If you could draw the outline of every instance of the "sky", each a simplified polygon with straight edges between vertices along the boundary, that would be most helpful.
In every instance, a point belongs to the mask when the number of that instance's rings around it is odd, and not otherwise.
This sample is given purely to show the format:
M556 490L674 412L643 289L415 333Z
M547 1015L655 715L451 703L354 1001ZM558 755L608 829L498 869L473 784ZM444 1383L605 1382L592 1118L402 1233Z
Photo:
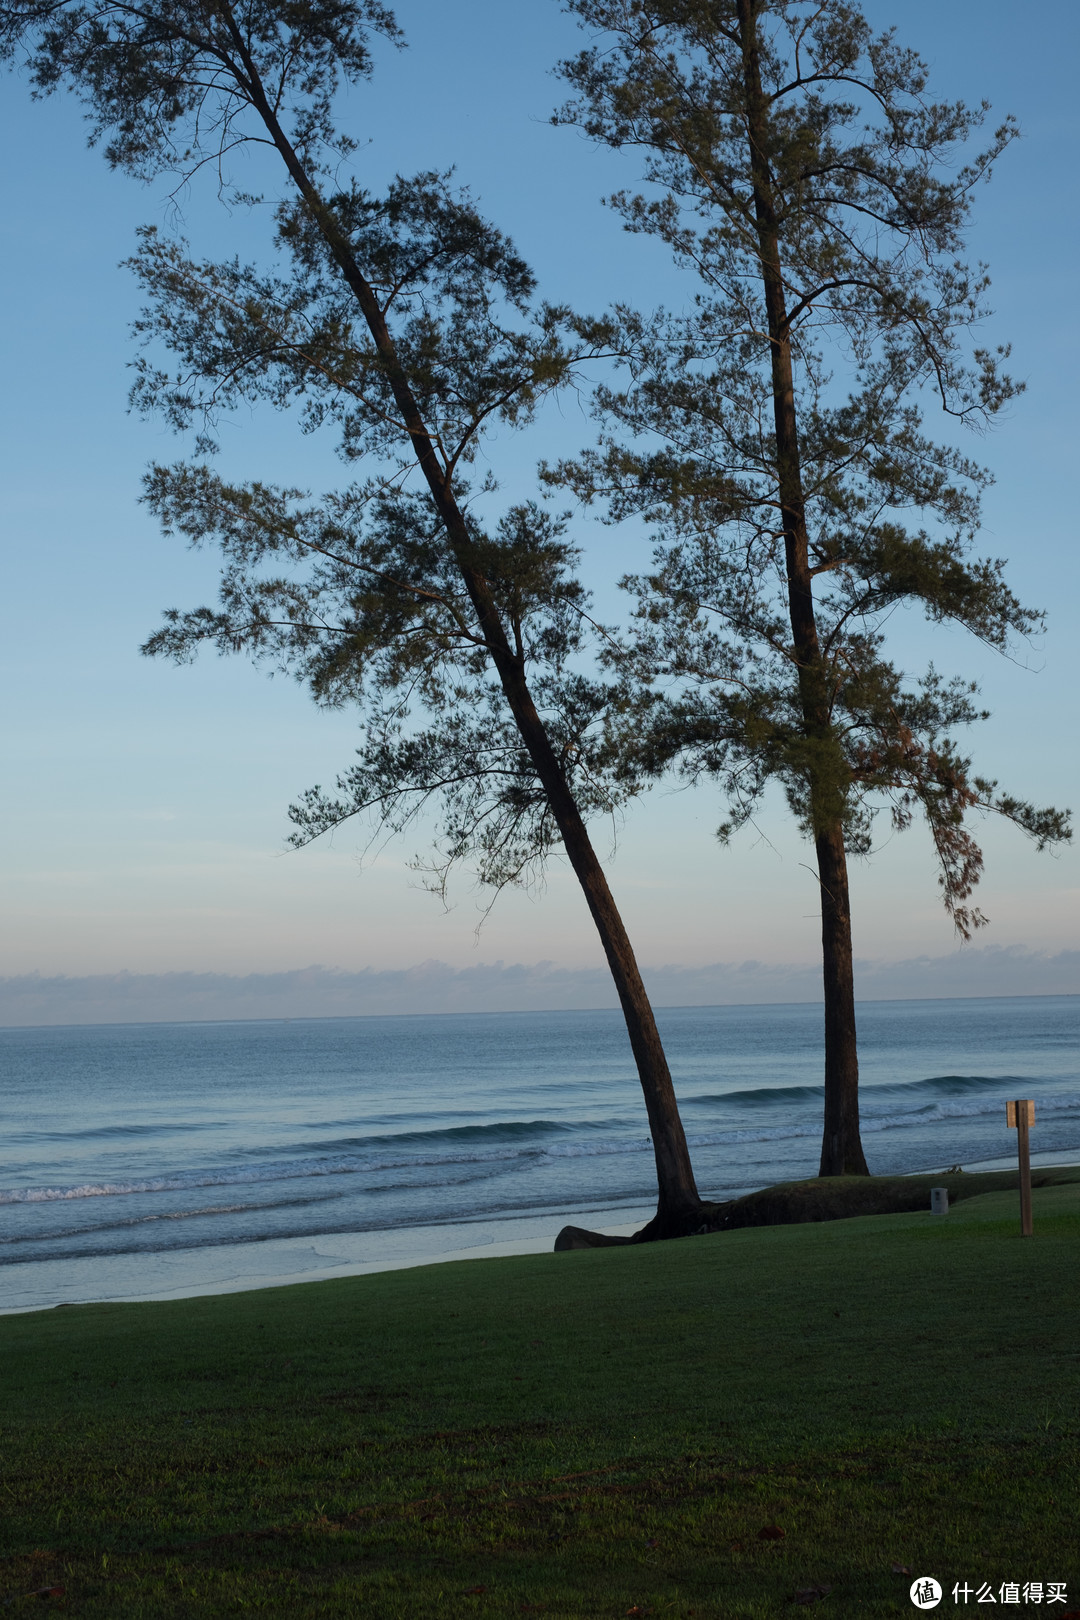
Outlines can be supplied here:
M213 599L215 561L162 537L138 498L144 465L184 454L186 445L126 409L138 291L123 261L142 222L186 233L196 254L258 253L266 216L227 212L201 187L171 203L166 181L142 187L87 150L80 110L62 97L34 104L24 81L9 76L0 105L4 166L3 344L3 761L0 975L12 979L288 975L315 963L348 974L400 974L435 960L459 977L484 964L547 964L549 994L579 1006L603 959L575 883L556 862L540 895L503 894L492 912L462 874L445 911L409 867L423 836L364 853L364 832L349 827L301 852L286 851L287 807L312 783L331 784L357 744L349 713L323 713L291 682L212 655L185 669L140 657L138 649L165 609ZM988 337L1013 343L1012 368L1028 391L971 451L995 472L982 540L1025 601L1048 611L1045 634L1010 662L955 632L903 618L893 626L903 658L978 678L993 718L970 737L978 767L1036 803L1080 807L1074 604L1080 597L1072 483L1075 460L1078 12L1065 0L1042 6L1037 30L998 0L867 6L930 60L937 90L1015 113L1024 131L975 205L970 256L990 262L996 315ZM544 295L598 312L619 297L647 305L684 296L659 245L625 235L599 198L637 178L633 156L604 152L548 120L562 94L551 65L580 46L581 33L553 0L406 0L396 8L410 48L378 50L375 79L352 95L344 122L364 142L355 162L367 182L450 164L537 270ZM686 999L769 1000L811 996L819 928L810 853L777 801L725 851L713 837L723 812L711 792L666 786L637 804L620 827L595 830L641 962L686 971L664 980L666 1000L708 982ZM896 972L892 994L963 983L962 994L1001 993L1003 961L1027 964L1013 982L1029 993L1080 989L1080 855L1038 856L1013 828L987 823L981 904L992 924L964 954L941 907L925 833L889 837L851 874L856 950L873 994L889 993L889 963L930 962L920 982ZM223 431L228 469L327 489L344 478L329 441L299 438L293 421L242 412ZM527 490L536 460L590 443L596 428L572 399L518 441L491 450L512 486ZM610 582L647 558L641 535L602 527L585 514L573 522L588 579L609 618L621 610ZM425 1010L434 992L423 975L395 980L394 1010ZM758 978L701 980L707 964L760 966Z

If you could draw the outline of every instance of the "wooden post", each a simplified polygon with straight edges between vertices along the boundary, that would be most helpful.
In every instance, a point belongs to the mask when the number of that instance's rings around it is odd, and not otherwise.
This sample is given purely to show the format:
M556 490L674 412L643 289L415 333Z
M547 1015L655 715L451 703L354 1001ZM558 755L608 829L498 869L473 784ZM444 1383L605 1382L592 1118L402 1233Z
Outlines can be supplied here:
M1010 1128L1016 1128L1018 1135L1018 1152L1021 1222L1021 1235L1026 1238L1033 1235L1029 1141L1029 1128L1034 1122L1034 1101L1026 1099L1007 1102L1007 1123Z

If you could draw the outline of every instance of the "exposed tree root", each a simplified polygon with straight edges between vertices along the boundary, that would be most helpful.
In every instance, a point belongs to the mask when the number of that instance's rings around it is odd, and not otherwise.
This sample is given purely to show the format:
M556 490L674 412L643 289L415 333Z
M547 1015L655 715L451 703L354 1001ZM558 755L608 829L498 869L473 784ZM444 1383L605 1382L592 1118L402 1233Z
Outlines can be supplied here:
M1016 1189L1019 1180L1015 1171L966 1173L958 1169L945 1173L893 1177L839 1176L776 1185L732 1201L701 1204L677 1211L661 1211L639 1231L629 1236L611 1236L568 1225L559 1232L554 1247L558 1251L629 1245L752 1227L836 1220L859 1216L913 1212L929 1209L931 1187L946 1187L952 1203L983 1193ZM1080 1181L1080 1168L1060 1167L1032 1171L1032 1187Z

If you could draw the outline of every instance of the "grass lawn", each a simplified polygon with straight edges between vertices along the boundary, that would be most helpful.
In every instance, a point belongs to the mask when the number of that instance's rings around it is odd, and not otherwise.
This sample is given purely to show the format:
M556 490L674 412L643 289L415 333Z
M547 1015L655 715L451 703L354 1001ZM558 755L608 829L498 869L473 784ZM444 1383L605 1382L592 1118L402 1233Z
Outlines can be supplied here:
M1080 1184L1036 1190L1034 1240L1020 1239L1016 1192L974 1196L942 1219L920 1212L796 1226L751 1228L664 1244L460 1263L258 1292L158 1304L81 1306L0 1319L1 1597L16 1614L51 1607L86 1616L388 1616L781 1616L810 1607L823 1616L915 1615L907 1594L913 1575L935 1575L947 1592L938 1614L955 1614L953 1582L969 1583L968 1613L1002 1614L1001 1582L1064 1582L1068 1601L1023 1612L1080 1613ZM974 1604L984 1582L998 1602Z

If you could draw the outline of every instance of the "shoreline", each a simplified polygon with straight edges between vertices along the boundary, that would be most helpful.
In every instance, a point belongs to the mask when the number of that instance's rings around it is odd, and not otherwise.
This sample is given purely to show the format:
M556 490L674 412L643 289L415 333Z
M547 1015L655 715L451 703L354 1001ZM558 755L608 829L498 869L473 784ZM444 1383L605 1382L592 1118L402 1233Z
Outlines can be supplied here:
M82 1260L37 1260L4 1267L4 1293L8 1297L40 1279L40 1297L0 1309L0 1318L75 1305L142 1303L252 1291L426 1266L452 1261L552 1252L557 1232L575 1215L614 1235L630 1234L653 1215L653 1205L624 1204L455 1223L408 1226L379 1231L325 1234L132 1255L100 1256ZM67 1273L49 1288L40 1271L49 1266ZM162 1278L160 1287L146 1286L146 1275L152 1270ZM95 1289L89 1281L93 1272L104 1278Z
M146 1271L144 1255L99 1256L87 1261L38 1261L25 1263L26 1271L44 1266L68 1267L69 1281L54 1290L75 1297L39 1299L0 1308L0 1317L29 1314L77 1305L147 1303L249 1292L461 1261L553 1252L555 1236L570 1216L588 1217L590 1229L614 1236L628 1236L653 1215L652 1204L596 1207L472 1222L395 1228L377 1232L339 1233L165 1252L154 1256L154 1269L178 1274L187 1266L215 1270L219 1275L181 1278L155 1288L137 1280L137 1273ZM1076 1151L1032 1153L1031 1162L1034 1168L1080 1168ZM112 1287L78 1288L78 1271L112 1270L116 1279ZM1007 1156L964 1164L965 1172L1015 1169L1015 1157ZM946 1173L945 1165L908 1173L921 1176ZM383 1252L360 1260L356 1247ZM353 1248L351 1256L320 1251ZM23 1267L4 1268L11 1275ZM125 1271L130 1286L121 1286Z

